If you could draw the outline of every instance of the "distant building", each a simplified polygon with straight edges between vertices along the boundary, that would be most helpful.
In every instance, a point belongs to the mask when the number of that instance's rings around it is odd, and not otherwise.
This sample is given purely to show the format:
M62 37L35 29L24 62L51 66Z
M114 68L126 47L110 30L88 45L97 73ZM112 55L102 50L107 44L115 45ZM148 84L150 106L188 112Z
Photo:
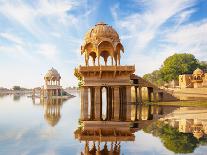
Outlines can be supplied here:
M60 86L60 81L61 77L57 70L53 68L52 68L45 74L44 78L45 82L45 84L46 85L42 86L40 93L41 98L42 97L57 96L62 96L62 94L63 90L61 84Z
M194 74L187 74L179 75L179 84L180 88L198 88L207 87L207 73L203 73L205 72L198 68L192 73Z

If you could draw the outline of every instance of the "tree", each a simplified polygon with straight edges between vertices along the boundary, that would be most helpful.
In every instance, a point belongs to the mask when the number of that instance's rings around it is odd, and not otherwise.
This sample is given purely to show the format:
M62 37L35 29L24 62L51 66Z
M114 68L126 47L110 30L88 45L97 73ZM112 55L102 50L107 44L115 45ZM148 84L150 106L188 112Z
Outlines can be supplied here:
M205 71L207 71L207 61L200 61L199 64L199 68Z
M74 71L74 75L77 77L78 81L78 87L80 88L83 84L83 82L81 74L79 73L77 68L75 68Z
M165 81L168 82L174 80L178 80L178 76L181 74L192 74L192 73L199 65L198 61L195 57L194 55L185 53L181 53L183 54L175 54L169 57L164 61L163 65L160 70L161 73L163 77L161 78Z
M21 90L21 87L19 86L13 86L13 90L17 91Z
M150 81L150 82L155 84L159 86L163 85L164 83L163 79L162 78L162 73L158 70L153 71L152 73L146 74L143 76L144 79Z

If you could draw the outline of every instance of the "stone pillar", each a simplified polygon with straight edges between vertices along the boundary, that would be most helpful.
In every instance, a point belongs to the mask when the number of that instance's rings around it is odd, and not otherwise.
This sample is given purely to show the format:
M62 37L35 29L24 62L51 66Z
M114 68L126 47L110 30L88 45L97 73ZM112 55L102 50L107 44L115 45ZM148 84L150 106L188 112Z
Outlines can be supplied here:
M48 93L48 98L50 98L51 94L50 88L48 91L47 89Z
M43 87L42 89L42 96L40 97L45 97L45 91Z
M142 106L143 105L139 104L139 120L142 120Z
M138 96L137 91L137 86L135 86L135 120L137 120L137 116L138 106L138 99L137 94Z
M88 88L86 87L81 87L81 120L88 120Z
M98 86L96 87L95 88L95 99L94 97L95 101L95 120L101 120L101 91L99 86Z
M148 97L148 101L151 102L152 101L151 98L151 94L152 92L150 87L147 87Z
M114 106L114 120L117 121L119 120L120 104L120 99L119 92L119 88L120 87L116 86L114 88L114 96L113 100Z
M126 106L127 109L126 114L126 119L127 121L131 121L131 86L126 86L126 95L127 99Z
M100 66L100 55L99 54L97 55L98 61L98 66Z
M56 89L56 96L59 96L58 89Z
M33 97L35 97L35 89L33 89Z
M153 91L153 101L156 102L157 102L156 93L154 89Z
M60 95L63 96L63 91L64 90L60 89Z
M94 107L95 102L94 101L94 89L92 86L90 89L90 98L91 102L90 105L91 103L90 114L90 120L94 120L95 115L94 112L95 112Z
M143 88L139 87L139 99L140 105L142 102L142 89Z

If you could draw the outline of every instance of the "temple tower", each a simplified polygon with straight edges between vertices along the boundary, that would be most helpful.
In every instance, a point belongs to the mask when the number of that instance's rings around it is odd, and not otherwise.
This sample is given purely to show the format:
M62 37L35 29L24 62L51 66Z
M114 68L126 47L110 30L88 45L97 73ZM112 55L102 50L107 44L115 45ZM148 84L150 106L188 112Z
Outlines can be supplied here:
M49 97L58 96L62 96L62 86L60 85L60 81L61 77L57 70L53 68L51 68L45 75L44 77L45 83L43 87L41 88L40 92L40 96L43 97Z
M85 61L85 66L79 66L78 71L83 80L83 85L81 88L81 121L103 121L131 121L131 81L130 76L135 72L135 66L121 66L121 54L124 53L124 48L120 41L118 33L110 26L102 22L99 22L86 33L83 45L81 47L81 54L84 55ZM103 94L107 95L106 96L106 105L107 106L103 107L103 101L104 99ZM105 115L102 111L106 111Z

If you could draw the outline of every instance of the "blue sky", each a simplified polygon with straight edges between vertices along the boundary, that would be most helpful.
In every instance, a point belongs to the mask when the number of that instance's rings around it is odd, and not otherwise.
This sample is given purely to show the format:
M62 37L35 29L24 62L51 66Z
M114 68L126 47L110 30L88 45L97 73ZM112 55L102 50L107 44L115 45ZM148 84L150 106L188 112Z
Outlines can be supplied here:
M98 22L102 21L114 27L119 34L125 49L125 53L122 56L121 64L136 65L136 74L141 75L148 73L160 67L164 59L174 53L188 52L194 54L199 60L206 60L207 56L207 0L116 0L64 0L66 1L59 0L55 1L51 0L0 0L0 69L1 73L0 78L0 86L7 87L11 87L14 85L19 85L27 87L34 87L43 85L43 77L47 70L53 67L59 71L62 77L62 82L63 86L77 85L77 81L73 75L73 69L83 62L83 57L80 53L80 47L83 41L84 35L88 30Z

